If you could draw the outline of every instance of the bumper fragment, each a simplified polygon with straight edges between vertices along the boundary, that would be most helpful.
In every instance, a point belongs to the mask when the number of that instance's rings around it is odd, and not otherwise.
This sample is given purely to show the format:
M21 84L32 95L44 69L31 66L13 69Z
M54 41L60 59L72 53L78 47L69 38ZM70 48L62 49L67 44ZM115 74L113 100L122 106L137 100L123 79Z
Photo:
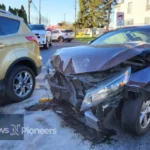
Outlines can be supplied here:
M84 113L86 122L86 126L87 125L92 128L98 131L100 131L99 125L99 121L96 117L96 115L95 117L91 109L88 109L90 110L86 110Z

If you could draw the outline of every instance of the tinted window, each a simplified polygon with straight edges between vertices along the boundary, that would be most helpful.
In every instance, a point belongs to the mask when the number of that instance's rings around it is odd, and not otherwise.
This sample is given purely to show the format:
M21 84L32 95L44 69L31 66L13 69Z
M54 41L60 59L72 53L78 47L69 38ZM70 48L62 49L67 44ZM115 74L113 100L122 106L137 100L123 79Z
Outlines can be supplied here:
M67 33L72 32L74 31L71 30L65 30Z
M0 36L3 36L4 35L2 31L0 29Z
M45 26L43 25L29 25L29 28L32 30L45 30Z
M19 29L20 23L18 20L10 19L11 18L0 17L0 27L3 32L5 35L17 33Z
M129 42L138 41L142 41L150 43L150 31L145 29L119 29L121 30L112 31L105 34L100 37L90 44L93 45L108 44L121 44Z
M59 31L57 30L51 32L54 34L59 33Z
M72 30L61 30L62 33L67 33L74 32Z

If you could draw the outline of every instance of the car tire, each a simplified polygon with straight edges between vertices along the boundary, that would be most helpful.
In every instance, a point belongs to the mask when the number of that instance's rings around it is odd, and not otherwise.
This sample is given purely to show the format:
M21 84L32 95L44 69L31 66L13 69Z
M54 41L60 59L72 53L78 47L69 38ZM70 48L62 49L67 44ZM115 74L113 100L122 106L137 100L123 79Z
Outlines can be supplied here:
M17 66L15 66L9 74L9 75L6 80L6 96L8 100L9 98L9 101L16 102L20 102L24 100L29 98L32 94L34 90L35 86L35 75L32 70L28 67L21 65ZM31 87L25 88L24 88L25 90L24 95L21 95L20 93L24 90L18 87L28 86L26 85L29 84L27 85ZM25 76L25 74L26 75L26 79ZM26 82L25 79L27 80ZM22 82L22 86L21 84ZM17 90L18 88L18 92ZM20 94L20 96L18 95ZM22 78L23 77L25 78Z
M49 44L48 40L46 40L46 44L44 44L44 48L47 49L49 49Z
M49 45L51 48L52 44L52 41L50 41Z
M73 40L67 40L67 42L71 42Z
M142 124L142 120L140 123L140 118L142 117L142 113L145 108L143 106L148 102L144 102L141 96L139 97L135 100L130 100L125 102L123 106L122 113L122 126L126 131L135 135L139 135L138 136L145 134L150 128L150 122L146 125L148 126L144 126L145 122L143 118L143 122L144 121ZM150 117L150 116L148 113L147 115ZM150 103L149 101L148 103Z
M64 38L63 37L59 37L58 40L59 44L60 43L64 42Z

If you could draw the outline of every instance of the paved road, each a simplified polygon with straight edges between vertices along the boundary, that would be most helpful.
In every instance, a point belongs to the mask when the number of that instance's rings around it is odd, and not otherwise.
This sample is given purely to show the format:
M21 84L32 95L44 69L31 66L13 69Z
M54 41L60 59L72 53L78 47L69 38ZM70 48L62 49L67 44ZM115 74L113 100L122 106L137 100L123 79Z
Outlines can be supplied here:
M58 49L65 47L70 47L82 45L84 44L80 42L73 40L75 41L73 41L70 43L65 43L67 42L63 43L53 42L53 46L48 49L48 50L41 48L41 55L43 59L43 65L45 65L51 57L56 51Z

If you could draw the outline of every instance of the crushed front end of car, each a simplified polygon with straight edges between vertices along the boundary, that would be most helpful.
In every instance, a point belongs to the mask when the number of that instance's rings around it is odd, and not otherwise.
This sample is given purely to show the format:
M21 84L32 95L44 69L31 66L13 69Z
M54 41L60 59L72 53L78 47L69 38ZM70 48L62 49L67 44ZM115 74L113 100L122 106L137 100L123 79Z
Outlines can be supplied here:
M150 51L146 48L150 46L140 42L141 43L132 43L120 45L104 45L100 47L86 46L82 46L78 47L61 49L56 52L53 56L51 60L52 69L47 71L46 79L49 85L54 98L55 99L60 102L64 101L68 102L73 105L76 110L83 113L84 117L85 124L94 129L100 132L101 128L101 125L110 107L111 108L118 108L122 102L124 103L130 99L132 100L137 98L137 95L142 94L145 101L149 99L148 94L150 93L145 86L149 83L150 79L149 75L145 73L150 72L148 65L150 61Z
M96 117L96 108L101 105L101 107L103 110L110 105L111 106L115 105L118 106L120 99L121 98L122 98L120 93L123 91L125 85L128 83L131 71L131 67L128 67L124 68L114 68L104 72L86 73L82 74L70 75L65 75L60 72L56 71L55 70L52 76L52 73L47 75L48 82L51 88L51 90L55 99L59 101L67 101L73 105L77 110L84 112L86 123L89 126L99 131L100 130L99 125L99 120L101 119Z

